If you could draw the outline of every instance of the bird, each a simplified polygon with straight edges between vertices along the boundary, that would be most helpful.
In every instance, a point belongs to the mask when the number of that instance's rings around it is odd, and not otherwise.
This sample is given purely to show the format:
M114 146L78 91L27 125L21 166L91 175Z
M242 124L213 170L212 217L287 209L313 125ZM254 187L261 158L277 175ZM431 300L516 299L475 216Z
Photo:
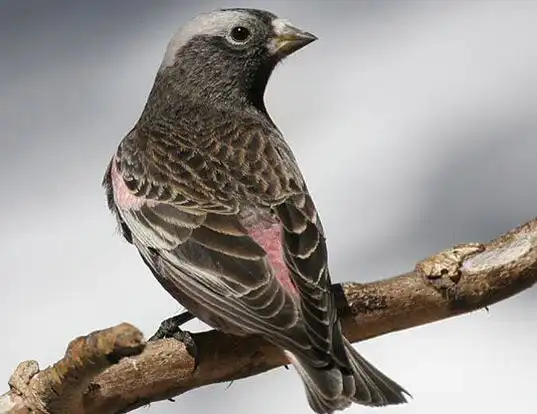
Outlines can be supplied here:
M103 182L108 205L125 240L136 248L145 264L165 290L186 309L188 314L225 333L236 335L258 335L282 349L302 380L308 403L314 412L322 414L343 410L354 403L369 406L383 406L406 403L410 393L363 358L343 335L331 285L326 237L319 215L293 152L268 112L264 100L265 91L275 67L290 55L317 40L316 36L269 11L244 8L227 8L201 13L181 27L170 40L139 119L120 142L106 169Z

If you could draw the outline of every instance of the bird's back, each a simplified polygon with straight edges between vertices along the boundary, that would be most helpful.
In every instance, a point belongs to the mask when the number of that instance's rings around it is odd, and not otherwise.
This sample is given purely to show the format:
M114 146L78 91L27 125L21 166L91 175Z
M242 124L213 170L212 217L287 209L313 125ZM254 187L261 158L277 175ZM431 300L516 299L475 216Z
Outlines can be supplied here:
M273 206L289 196L304 192L304 181L292 151L268 116L255 110L245 111L211 106L182 101L181 104L160 113L154 113L149 117L142 117L133 131L124 138L119 149L125 158L133 161L122 166L125 172L136 174L142 171L153 176L154 181L195 182L197 191L203 192L203 198L218 200L225 204L245 202L255 205ZM158 170L158 165L165 166L167 174L163 176Z

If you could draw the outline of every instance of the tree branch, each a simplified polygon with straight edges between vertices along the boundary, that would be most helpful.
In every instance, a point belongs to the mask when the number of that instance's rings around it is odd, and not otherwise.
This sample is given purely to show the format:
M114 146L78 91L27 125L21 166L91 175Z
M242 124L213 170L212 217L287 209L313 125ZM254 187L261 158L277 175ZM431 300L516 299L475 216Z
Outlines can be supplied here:
M150 402L166 399L205 385L252 376L286 364L286 358L277 348L258 337L234 337L214 330L193 335L201 357L201 364L193 372L193 360L180 342L168 339L144 345L141 333L131 325L123 324L76 339L70 344L64 358L54 365L40 372L35 361L23 362L17 369L10 381L11 390L0 397L0 414L42 413L47 414L113 414L131 411ZM353 342L436 321L482 308L514 295L532 286L537 280L537 221L534 220L486 244L471 244L459 245L419 262L413 271L392 278L364 284L349 283L333 285L346 336Z

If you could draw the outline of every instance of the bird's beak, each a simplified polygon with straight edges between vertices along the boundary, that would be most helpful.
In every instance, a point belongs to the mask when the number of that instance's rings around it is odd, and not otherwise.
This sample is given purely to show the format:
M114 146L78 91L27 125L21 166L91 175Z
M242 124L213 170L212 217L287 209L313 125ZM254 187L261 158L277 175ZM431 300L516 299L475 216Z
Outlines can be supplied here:
M283 57L287 56L309 44L318 39L316 36L308 32L299 29L290 24L291 23L286 20L278 18L272 22L273 28L273 35L268 46L269 53Z

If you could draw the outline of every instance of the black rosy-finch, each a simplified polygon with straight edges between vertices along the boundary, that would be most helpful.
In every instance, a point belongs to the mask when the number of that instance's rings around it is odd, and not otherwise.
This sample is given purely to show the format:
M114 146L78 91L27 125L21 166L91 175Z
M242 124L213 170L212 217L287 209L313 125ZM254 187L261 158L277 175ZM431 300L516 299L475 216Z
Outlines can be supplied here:
M199 15L183 27L170 41L144 109L137 123L121 142L107 169L104 180L109 206L119 223L123 236L137 248L146 264L163 287L193 315L216 329L238 335L256 334L282 348L302 379L309 403L316 413L328 413L348 407L353 402L374 407L406 402L406 391L359 355L343 334L336 310L327 260L327 247L320 219L292 151L268 113L264 103L264 92L273 69L284 58L315 40L315 36L266 11L250 9L223 9Z

